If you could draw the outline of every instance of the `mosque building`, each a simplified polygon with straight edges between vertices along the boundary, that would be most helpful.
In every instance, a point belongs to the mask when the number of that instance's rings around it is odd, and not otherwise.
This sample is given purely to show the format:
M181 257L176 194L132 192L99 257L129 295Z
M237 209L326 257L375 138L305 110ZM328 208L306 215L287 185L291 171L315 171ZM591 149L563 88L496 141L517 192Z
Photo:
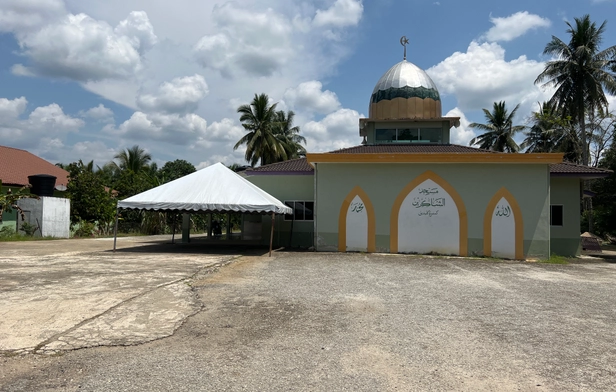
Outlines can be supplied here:
M572 256L580 253L580 180L608 176L609 171L563 162L563 154L531 153L504 153L450 144L450 129L460 125L458 117L443 117L440 97L437 87L425 72L407 60L405 59L392 67L378 80L370 98L369 117L359 120L359 145L325 153L307 153L306 157L254 168L243 172L247 179L294 209L294 214L276 217L274 242L279 246L312 247L317 251L407 253L497 257L516 259L546 258L553 254ZM245 216L245 228L266 240L272 223L269 217Z

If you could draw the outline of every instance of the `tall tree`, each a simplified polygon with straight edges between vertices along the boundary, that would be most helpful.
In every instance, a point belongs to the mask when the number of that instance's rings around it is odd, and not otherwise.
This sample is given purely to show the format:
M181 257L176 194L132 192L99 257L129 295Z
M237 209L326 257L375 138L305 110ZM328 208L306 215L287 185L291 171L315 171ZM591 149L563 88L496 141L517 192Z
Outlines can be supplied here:
M282 111L276 111L274 132L278 140L282 143L285 150L287 160L288 159L293 159L305 156L306 152L305 148L301 145L306 143L306 138L300 135L300 126L293 126L293 124L295 113L291 110L286 113Z
M274 124L276 117L276 103L270 105L269 98L266 94L255 95L250 104L241 105L237 110L240 115L240 121L247 132L234 146L234 151L242 145L246 145L245 159L253 166L260 161L261 165L275 162L281 159L286 159L286 153L283 145L276 137L274 130Z
M163 183L172 181L197 171L193 164L185 160L177 159L173 161L166 162L160 170L158 174L160 178Z
M478 145L480 148L503 152L519 152L519 147L513 138L516 133L525 129L527 127L520 125L513 125L513 119L520 105L518 105L509 113L506 107L505 101L494 102L492 112L484 108L483 111L487 122L486 124L472 123L468 126L485 132L470 141L469 145Z
M616 80L610 72L610 68L614 66L614 59L616 55L616 46L611 46L601 51L599 49L605 29L605 20L599 27L591 21L588 14L576 19L574 24L567 22L569 38L568 44L554 35L546 46L543 53L554 57L555 59L547 62L544 71L536 78L535 83L547 87L552 87L556 90L550 101L563 114L570 117L579 124L579 132L582 148L582 165L589 165L589 140L592 136L587 133L585 120L587 113L593 112L599 108L608 109L608 103L603 89L612 94L616 94Z
M134 145L133 147L123 150L114 156L114 159L119 161L117 162L112 162L121 170L131 170L135 173L137 173L150 170L151 155L137 145Z
M69 173L69 180L67 188L67 194L71 202L71 219L72 223L76 223L80 221L84 221L93 223L98 222L101 228L108 227L113 219L115 211L115 207L116 203L111 191L105 187L100 177L94 173L92 169L93 163L85 164L81 160L70 164L66 167Z
M565 160L575 163L580 163L581 149L580 142L570 117L563 117L557 110L554 104L549 102L541 103L537 112L533 112L530 129L526 133L526 137L520 146L527 153L543 153L560 152L564 153Z

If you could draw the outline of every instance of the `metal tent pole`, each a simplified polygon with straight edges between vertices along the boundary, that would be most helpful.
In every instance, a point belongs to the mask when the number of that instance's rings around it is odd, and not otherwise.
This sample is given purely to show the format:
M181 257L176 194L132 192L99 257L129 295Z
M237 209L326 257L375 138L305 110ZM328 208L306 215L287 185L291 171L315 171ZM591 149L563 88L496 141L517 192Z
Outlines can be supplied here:
M116 208L116 212L114 228L114 237L113 250L115 253L116 249L117 234L118 226L118 222L119 210L120 209Z
M269 257L271 257L273 244L274 227L275 219L275 214L273 211L272 213L271 229L270 242Z

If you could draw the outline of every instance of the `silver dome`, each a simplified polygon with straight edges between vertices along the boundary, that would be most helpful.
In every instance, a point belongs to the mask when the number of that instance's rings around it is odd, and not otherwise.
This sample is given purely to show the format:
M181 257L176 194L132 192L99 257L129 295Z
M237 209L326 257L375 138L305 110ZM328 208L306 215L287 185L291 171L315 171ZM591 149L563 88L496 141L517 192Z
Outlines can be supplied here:
M416 88L418 87L422 87L435 90L438 95L438 89L430 77L421 69L412 63L405 60L403 60L390 68L378 81L373 91L373 94L391 88L399 88L407 86Z

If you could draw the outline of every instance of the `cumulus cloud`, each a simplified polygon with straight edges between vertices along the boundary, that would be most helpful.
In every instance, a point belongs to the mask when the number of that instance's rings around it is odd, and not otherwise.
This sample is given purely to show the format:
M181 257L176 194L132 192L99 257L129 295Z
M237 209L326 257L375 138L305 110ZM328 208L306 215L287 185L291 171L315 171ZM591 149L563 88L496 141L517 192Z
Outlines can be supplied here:
M85 111L79 112L82 117L90 118L102 122L113 122L114 116L113 111L102 104L100 104L97 106L89 109Z
M59 21L45 25L39 29L16 34L24 55L32 61L32 67L27 69L22 66L15 69L22 74L26 72L85 81L112 78L128 78L143 68L141 55L155 44L157 39L145 12L131 12L127 19L121 21L115 29L105 22L96 20L85 14L69 14Z
M465 115L460 109L456 107L448 112L445 117L460 117L460 126L456 128L452 127L450 131L450 142L453 144L463 145L467 146L471 139L476 136L475 132L469 128L470 122Z
M437 85L441 93L456 95L460 110L467 111L491 107L493 102L504 100L513 105L542 101L549 97L534 84L535 77L544 70L544 64L521 56L510 61L505 61L505 50L496 43L485 43L481 44L472 41L465 53L456 52L435 66L431 67L427 72Z
M287 89L283 96L285 103L288 103L292 108L304 111L314 112L322 114L328 114L335 111L340 108L340 103L337 96L334 92L327 90L322 92L322 83L318 81L314 80L299 84L297 87Z
M523 11L524 12L518 12L507 17L491 17L490 19L494 26L483 36L489 41L495 42L502 41L510 41L523 35L529 31L534 29L550 27L551 23L549 19L540 17L540 16Z
M11 32L21 35L31 30L38 28L43 25L60 18L65 15L66 11L62 0L3 0L0 9L0 32Z
M362 140L359 135L359 118L363 116L354 110L344 108L331 113L319 121L311 121L307 123L301 128L303 133L307 140L307 151L314 152L330 151L346 147L354 146L360 144Z
M83 121L65 114L60 106L54 103L49 105L35 108L25 119L20 118L25 112L27 105L27 101L24 96L11 100L4 98L0 98L0 140L11 140L11 146L22 148L30 148L36 146L39 140L46 137L51 138L62 137L71 132L77 132L84 125Z
M105 132L125 138L140 141L148 140L161 141L177 145L188 145L205 136L206 134L207 124L206 120L199 116L191 113L187 114L145 113L137 111L127 120L118 127L109 127L105 128Z
M363 11L363 5L361 0L336 0L332 6L325 10L317 10L313 21L316 26L339 27L343 27L356 25L362 17Z
M11 100L4 98L0 98L0 121L3 119L16 119L25 111L27 104L26 98L22 96L22 97Z
M146 94L138 96L137 101L138 106L144 110L149 111L160 111L168 113L183 113L195 111L199 103L209 92L207 84L203 76L197 74L190 76L173 79L171 82L165 82L159 86L157 93L153 94Z
M216 28L216 33L203 36L196 44L193 51L196 61L204 67L219 71L224 77L231 78L243 74L260 77L269 77L278 73L291 63L297 63L300 69L303 65L297 60L301 56L300 51L310 51L312 57L303 61L314 62L320 60L320 52L325 50L315 43L315 36L330 38L339 38L340 29L357 25L363 12L362 2L358 0L337 0L327 9L314 11L314 18L296 10L296 14L288 15L268 7L255 7L251 8L231 2L213 6L212 19ZM278 9L284 10L285 6Z
M282 66L293 52L291 39L292 25L288 18L270 8L263 11L251 10L234 3L230 2L214 6L212 17L220 33L205 36L194 46L194 52L197 60L202 66L218 70L226 77L230 77L239 70L255 76L270 76Z

